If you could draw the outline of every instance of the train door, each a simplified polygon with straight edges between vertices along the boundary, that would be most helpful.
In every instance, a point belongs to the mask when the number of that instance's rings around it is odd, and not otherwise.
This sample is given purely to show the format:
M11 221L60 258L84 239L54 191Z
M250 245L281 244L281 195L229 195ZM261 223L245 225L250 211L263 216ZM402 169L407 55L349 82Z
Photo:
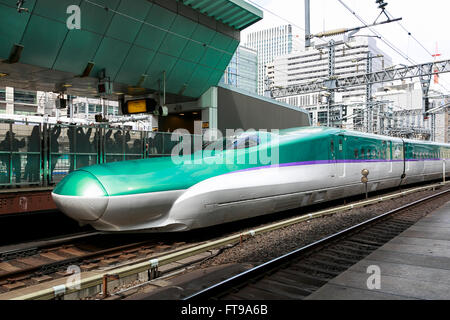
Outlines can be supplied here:
M406 175L409 175L411 168L411 161L407 161L413 159L414 159L414 151L412 145L406 142L404 142L405 155L404 166L405 169L404 170Z
M345 136L343 135L338 135L336 137L332 154L333 154L333 159L335 163L335 167L336 177L341 178L345 177L346 173L345 151Z
M337 141L336 149L337 159L336 163L337 165L337 174L338 178L344 178L345 176L346 165L345 158L345 136L343 135L339 135Z
M389 162L390 166L389 173L392 173L393 171L393 165L392 148L392 141L389 141L387 147L387 158L386 158Z

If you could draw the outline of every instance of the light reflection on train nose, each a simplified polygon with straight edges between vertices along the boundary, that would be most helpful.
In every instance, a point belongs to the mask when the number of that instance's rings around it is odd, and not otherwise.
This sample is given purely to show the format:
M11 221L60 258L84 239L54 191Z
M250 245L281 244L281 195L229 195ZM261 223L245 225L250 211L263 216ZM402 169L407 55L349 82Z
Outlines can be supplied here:
M52 197L57 207L64 213L71 218L80 222L84 222L95 221L101 218L105 212L109 201L109 197L83 197L69 196L59 195L52 192Z
M54 190L52 194L52 197L57 207L68 216L80 222L93 221L98 220L104 214L109 200L108 195L105 189L98 179L93 175L85 171L75 171L70 174L61 181Z

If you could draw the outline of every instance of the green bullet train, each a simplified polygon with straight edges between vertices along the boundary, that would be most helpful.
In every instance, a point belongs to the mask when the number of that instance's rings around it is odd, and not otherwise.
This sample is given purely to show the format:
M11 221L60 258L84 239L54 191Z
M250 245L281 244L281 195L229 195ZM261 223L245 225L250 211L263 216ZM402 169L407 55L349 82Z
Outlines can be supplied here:
M69 174L55 187L52 196L58 208L67 215L83 224L90 224L97 230L113 232L177 232L206 227L283 211L364 193L365 187L362 182L362 170L368 170L368 192L440 178L449 173L450 145L421 141L416 141L331 128L315 127L303 127L281 130L277 132L247 132L209 144L205 149L189 155L155 158L104 164L82 168Z

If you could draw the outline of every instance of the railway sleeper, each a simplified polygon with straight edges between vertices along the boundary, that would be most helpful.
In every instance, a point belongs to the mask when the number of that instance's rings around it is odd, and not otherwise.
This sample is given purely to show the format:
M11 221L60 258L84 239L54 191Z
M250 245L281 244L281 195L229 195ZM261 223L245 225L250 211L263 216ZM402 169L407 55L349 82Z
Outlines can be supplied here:
M335 260L341 261L350 265L352 265L358 262L361 259L354 258L356 259L350 259L338 256L334 254L330 254L323 252L319 252L321 253L317 253L317 256Z
M414 223L416 219L414 219L408 220L408 221L395 218L386 223L387 225L391 225L396 226L400 228L407 227Z
M374 247L378 248L382 245L386 243L385 242L379 241L372 241L377 239L370 237L361 237L357 236L359 237L353 237L349 240L351 241L360 244L365 244ZM373 239L374 240L369 240L369 239Z
M354 241L353 238L351 238L341 242L345 244L345 245L349 245L353 247L354 246L363 250L366 248L369 250L374 250L378 248L380 246L377 246L361 243L357 241Z
M27 257L31 256L36 255L40 252L38 248L32 248L30 249L13 251L9 252L5 252L0 254L0 261L6 262L7 261L15 260L15 259Z
M279 299L301 299L309 295L317 289L316 287L310 287L306 285L299 283L295 284L288 284L280 283L270 279L264 279L253 286L263 289L266 288L269 292L276 293L279 297Z
M337 272L339 273L344 271L348 269L348 267L345 267L341 265L337 265L332 263L323 262L311 260L306 260L308 261L304 261L304 264L314 268L316 267L321 269L322 270L328 270L332 272Z
M346 262L343 261L339 262L334 259L328 259L332 261L329 261L325 260L315 257L311 257L313 258L309 258L308 261L312 261L314 263L318 263L323 265L335 267L336 268L347 269L351 266L353 265L353 264Z
M295 280L290 277L286 277L286 275L285 275L277 273L263 279L264 280L275 282L284 285L289 286L300 287L305 290L313 292L314 290L318 288L318 286L317 285L313 285L300 280L301 279L297 278Z
M388 242L389 241L398 234L386 234L386 232L381 233L373 230L369 231L370 230L366 230L359 234L360 235L367 235L374 239L379 239L380 241L384 241L384 243Z
M338 272L321 268L316 266L311 266L306 264L300 263L296 263L291 266L292 269L297 270L295 269L305 270L312 273L313 275L320 274L330 279L333 278L339 274L341 273L339 272Z
M326 251L320 252L322 253L326 252L330 252L335 254L339 256L337 257L341 257L358 261L361 260L361 255L353 254L348 252L344 252L340 250L338 250L334 248L327 248Z
M337 244L334 246L333 247L339 250L345 251L349 252L354 253L360 256L362 255L366 255L374 251L372 250L364 249L360 249L345 245L341 244Z
M234 297L235 299L248 300L275 300L280 299L278 295L277 295L272 292L260 288L255 286L256 285L251 284L234 293L229 293L220 297L227 300L231 298L229 297Z
M308 284L312 286L318 287L322 286L328 282L328 279L317 277L313 277L300 271L296 271L289 269L284 269L277 272L282 275L280 276L287 277L288 277L294 281L296 281Z
M381 232L384 234L397 234L402 232L408 227L401 228L397 228L390 226L382 225L384 226L374 226L372 229L372 230Z

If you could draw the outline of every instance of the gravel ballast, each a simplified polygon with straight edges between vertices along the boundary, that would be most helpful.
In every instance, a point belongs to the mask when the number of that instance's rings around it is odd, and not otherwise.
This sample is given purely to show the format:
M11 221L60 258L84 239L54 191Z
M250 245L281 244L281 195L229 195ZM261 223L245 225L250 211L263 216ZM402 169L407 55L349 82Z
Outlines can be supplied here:
M450 187L445 187L435 191L423 191L407 195L399 198L360 208L353 209L348 211L303 222L280 229L257 235L231 248L225 250L217 256L201 264L200 268L205 268L217 265L233 263L249 263L253 265L257 265L278 257L340 231L348 228L401 206L450 188ZM443 205L450 200L450 193L420 206L417 210L423 210L426 215L435 210Z

